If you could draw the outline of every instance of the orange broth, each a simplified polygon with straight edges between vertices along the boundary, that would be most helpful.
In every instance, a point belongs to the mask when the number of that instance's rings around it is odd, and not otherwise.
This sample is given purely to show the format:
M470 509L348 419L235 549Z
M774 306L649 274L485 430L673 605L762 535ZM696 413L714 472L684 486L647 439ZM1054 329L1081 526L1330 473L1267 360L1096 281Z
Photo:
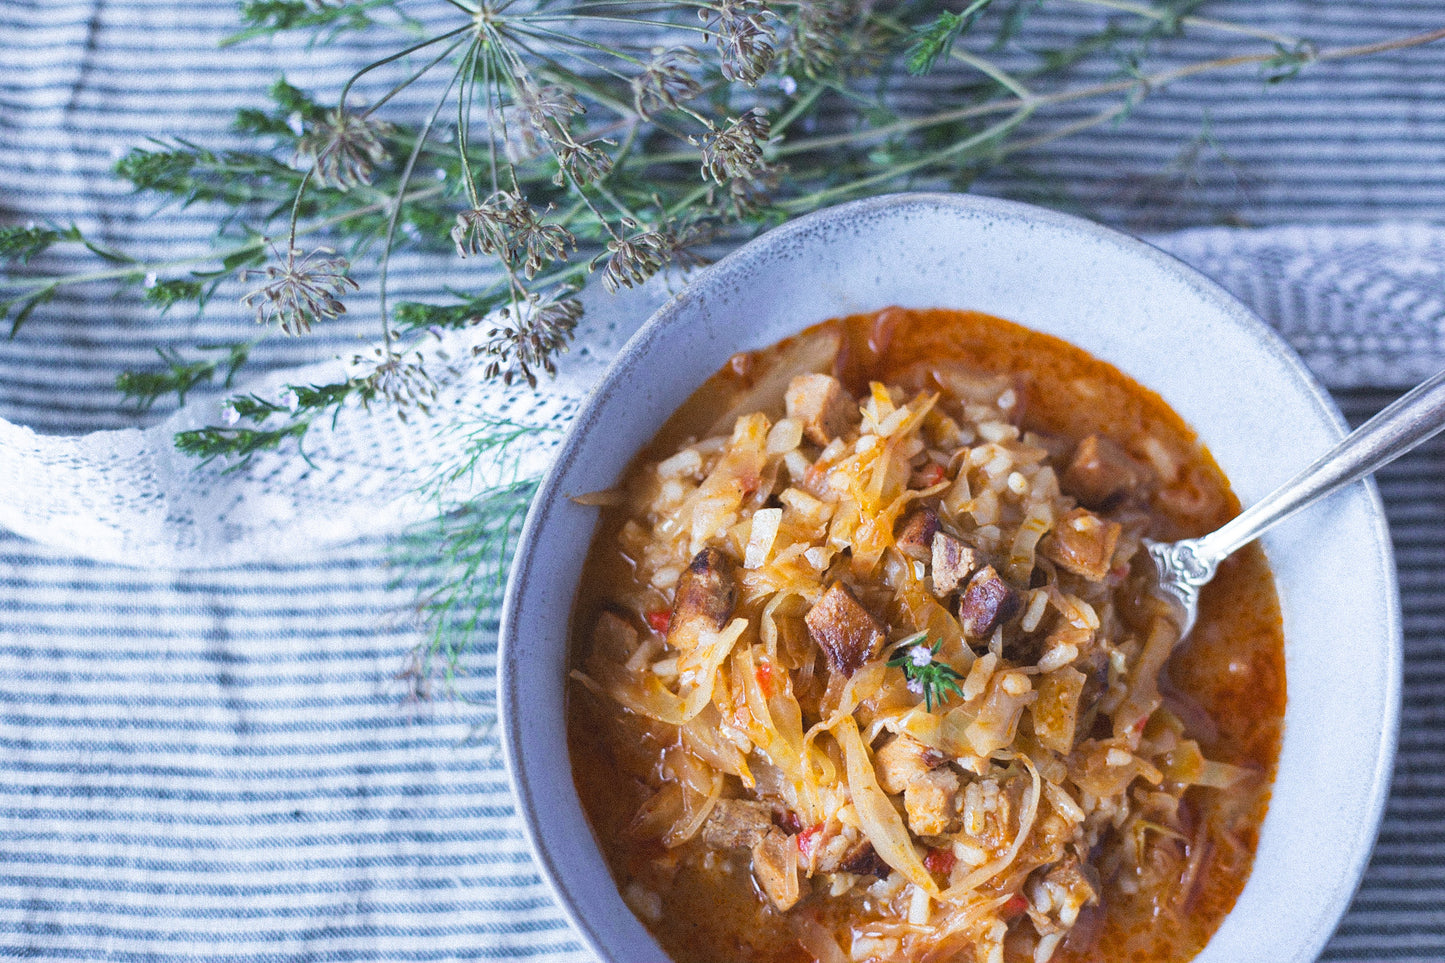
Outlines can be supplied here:
M1058 963L1162 963L1189 960L1200 951L1238 898L1251 867L1278 757L1285 703L1282 624L1273 579L1262 551L1252 544L1227 561L1203 594L1198 623L1167 664L1168 693L1213 722L1189 727L1207 758L1247 768L1260 776L1247 786L1221 790L1189 788L1184 798L1206 827L1203 862L1182 903L1173 887L1129 893L1121 880L1106 878L1096 934L1086 947L1065 943L1052 957ZM895 383L932 364L961 364L980 372L1013 376L1023 408L1021 427L1074 441L1092 433L1108 435L1141 460L1173 460L1179 470L1150 496L1151 538L1164 539L1203 535L1239 513L1239 504L1224 475L1187 425L1160 397L1111 366L1065 341L975 311L891 309L829 321L810 329L841 328L844 347L833 372L855 393L872 381ZM632 774L654 766L663 746L631 714L573 683L568 691L569 744L576 787L613 875L623 887L661 856L676 862L674 875L659 887L663 902L660 920L646 924L677 963L790 963L814 959L799 944L780 913L758 894L745 866L723 853L704 853L695 838L666 855L658 842L640 844L624 831L648 792ZM686 439L697 436L777 358L784 343L736 356L692 395L632 464L664 457ZM604 510L588 556L574 612L573 664L580 665L589 645L587 629L607 603L613 586L629 584L634 573L614 541L620 521ZM1147 451L1162 439L1166 452Z

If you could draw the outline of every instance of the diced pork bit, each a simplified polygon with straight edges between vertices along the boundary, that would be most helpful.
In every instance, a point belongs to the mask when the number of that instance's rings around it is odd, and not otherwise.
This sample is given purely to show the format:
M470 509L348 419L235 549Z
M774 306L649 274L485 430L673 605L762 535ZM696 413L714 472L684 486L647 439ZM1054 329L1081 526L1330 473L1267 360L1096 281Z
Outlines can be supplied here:
M1006 582L991 565L986 565L972 577L964 591L960 603L960 623L966 635L974 639L987 639L995 630L1018 614L1022 607L1022 594Z
M786 415L803 423L805 435L816 444L825 445L846 431L857 418L857 405L838 380L828 375L811 373L799 375L790 382L785 395Z
M593 630L593 639L594 653L612 661L626 661L638 646L638 633L632 624L614 612L604 610L599 616Z
M927 507L919 507L908 514L899 522L895 536L895 545L901 553L916 560L926 562L931 559L933 540L940 531L940 520L936 511Z
M736 604L737 590L735 574L736 564L729 556L716 548L708 547L700 551L682 574L678 582L668 634L668 644L684 652L695 647L699 630L721 630L727 623Z
M1042 553L1065 569L1092 581L1102 581L1109 572L1122 529L1118 523L1106 520L1085 509L1074 509L1063 516L1041 546Z
M711 848L720 849L752 848L773 829L772 810L768 804L751 800L719 799L700 831L702 842Z
M940 531L933 536L931 549L933 592L938 598L943 598L958 588L979 565L981 560L976 550L949 533Z
M797 903L801 895L801 889L798 871L798 850L793 837L774 827L752 847L752 866L754 875L759 885L779 911L786 911Z
M940 836L957 831L961 826L963 792L958 774L951 767L936 769L911 781L905 789L904 800L908 824L914 834L920 836Z
M1140 491L1150 480L1151 472L1148 467L1132 458L1121 445L1107 437L1095 434L1085 437L1076 447L1072 460L1060 479L1060 489L1076 498L1080 504L1092 509L1102 511L1112 510Z
M892 794L902 793L913 780L932 771L946 761L943 753L926 745L909 735L902 734L891 738L875 751L873 761L879 784L885 793Z
M812 639L824 652L832 670L849 676L864 663L876 655L884 641L885 631L883 624L868 611L842 582L834 582L804 618Z

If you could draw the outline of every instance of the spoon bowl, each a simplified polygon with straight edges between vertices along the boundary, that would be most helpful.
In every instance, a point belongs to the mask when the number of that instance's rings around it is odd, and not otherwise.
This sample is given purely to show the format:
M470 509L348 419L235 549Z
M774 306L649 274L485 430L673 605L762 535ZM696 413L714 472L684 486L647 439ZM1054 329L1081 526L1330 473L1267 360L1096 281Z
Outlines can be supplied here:
M1197 618L1200 589L1212 579L1220 562L1285 519L1377 470L1445 429L1445 370L1425 381L1373 417L1284 484L1219 529L1202 537L1167 543L1145 540L1145 547L1156 569L1158 594L1176 608L1181 640L1192 628Z

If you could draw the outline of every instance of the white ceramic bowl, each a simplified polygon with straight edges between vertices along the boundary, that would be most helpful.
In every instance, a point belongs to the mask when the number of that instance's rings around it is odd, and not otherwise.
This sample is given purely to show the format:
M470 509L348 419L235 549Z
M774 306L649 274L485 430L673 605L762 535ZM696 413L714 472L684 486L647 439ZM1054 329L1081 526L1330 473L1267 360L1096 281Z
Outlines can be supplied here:
M1338 410L1289 349L1239 302L1192 269L1140 241L1082 220L1031 207L966 195L884 196L820 212L771 231L703 272L638 330L580 414L537 498L519 544L503 611L500 692L505 746L519 806L535 852L559 899L596 955L611 963L665 960L663 952L621 901L576 797L565 738L564 697L570 608L597 516L566 496L608 487L669 414L735 351L767 345L820 320L889 306L973 308L1061 337L1111 363L1158 393L1197 431L1247 505L1292 475L1342 436ZM1284 619L1288 700L1278 773L1251 878L1197 963L1306 963L1317 956L1347 906L1367 862L1388 790L1398 722L1401 668L1400 616L1391 548L1377 491L1365 483L1308 510L1270 533L1263 544L1277 578Z

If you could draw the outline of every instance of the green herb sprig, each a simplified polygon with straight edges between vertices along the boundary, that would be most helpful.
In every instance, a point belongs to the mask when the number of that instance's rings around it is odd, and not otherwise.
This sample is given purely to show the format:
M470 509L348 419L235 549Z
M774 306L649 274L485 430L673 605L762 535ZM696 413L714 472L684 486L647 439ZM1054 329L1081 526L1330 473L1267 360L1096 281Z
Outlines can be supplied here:
M203 345L163 345L153 366L121 376L117 386L141 408L231 384L262 341L331 325L364 298L375 307L379 345L332 384L294 386L283 401L240 395L222 408L225 423L182 432L176 446L199 459L240 465L259 452L288 451L304 459L306 433L350 402L398 413L427 408L456 366L422 352L436 328L478 328L472 362L501 383L536 385L554 371L581 318L576 293L594 271L611 291L700 259L699 248L716 239L740 240L789 218L852 198L916 187L968 190L977 178L1057 140L1116 121L1185 78L1226 71L1256 70L1263 90L1328 62L1379 55L1440 40L1445 30L1338 48L1194 13L1201 0L909 0L888 6L861 0L663 0L628 4L606 0L451 0L448 17L424 25L406 0L244 0L234 44L300 31L315 45L349 40L390 50L333 91L306 91L278 78L265 106L238 110L233 126L242 146L218 150L158 133L117 162L115 174L149 197L215 212L212 249L166 262L102 246L71 224L0 226L0 317L15 333L44 316L61 288L102 285L163 313L193 307L198 316L243 302L256 323L221 357ZM525 505L525 487L469 510L439 501L439 523L426 535L462 564L430 570L430 617L465 626L457 611L490 604L491 594L461 590L479 546L505 553L510 542L486 534ZM388 268L401 251L465 259L442 292L399 303L389 297ZM1098 11L1098 25L1064 48L1017 55L1028 19L1041 9L1065 3ZM1195 31L1234 38L1226 55L1168 68L1149 65L1153 53ZM956 680L933 660L913 669L929 705L956 691ZM437 79L432 104L419 114L395 110L393 97L423 78ZM895 96L909 74L936 74L928 99ZM475 430L502 440L510 430L483 423ZM358 264L377 280L359 290ZM464 652L463 639L428 651Z
M895 644L895 655L887 661L887 666L900 669L904 672L909 690L923 696L926 710L931 712L936 701L941 707L952 694L962 697L962 677L952 666L936 658L942 644L941 639L930 647L927 643L927 631L922 631L906 637Z
M428 26L409 14L406 0L246 0L234 44L299 30L321 45L352 35L392 39L393 51L358 71L337 93L306 92L280 78L270 91L271 107L238 110L233 129L250 144L225 151L162 135L119 160L115 172L138 190L184 205L209 204L217 210L215 251L166 263L99 247L73 226L0 227L0 312L17 332L65 286L107 283L133 289L161 313L183 303L207 313L217 288L230 288L251 308L264 337L304 333L347 312L359 259L376 267L381 368L408 352L419 315L449 316L456 325L489 324L476 361L499 380L538 383L569 344L579 316L573 293L594 270L609 288L636 285L661 270L699 258L697 247L720 236L743 238L789 217L850 198L919 185L966 190L980 174L1044 144L1119 119L1184 77L1252 67L1272 84L1319 63L1417 46L1445 36L1441 31L1352 47L1318 48L1304 39L1194 15L1200 0L970 0L957 6L914 0L884 8L861 0L659 0L638 4L454 0L452 18ZM440 303L389 304L386 271L397 250L444 251L481 263ZM1008 69L997 57L1041 7L1066 2L1100 10L1099 26L1062 50L1039 51L1029 67ZM1191 30L1238 37L1238 52L1173 69L1147 69L1150 52ZM938 102L923 111L903 109L891 94L905 75L948 71ZM440 96L422 117L393 115L389 104L398 91L438 73ZM247 445L235 433L219 432L190 449L203 458L242 454ZM1077 67L1087 61L1115 64L1115 79L1079 83ZM99 257L102 267L63 273L51 255ZM362 102L357 85L385 77L380 94ZM1080 119L1066 108L1092 102L1098 112ZM295 411L298 442L309 419Z

